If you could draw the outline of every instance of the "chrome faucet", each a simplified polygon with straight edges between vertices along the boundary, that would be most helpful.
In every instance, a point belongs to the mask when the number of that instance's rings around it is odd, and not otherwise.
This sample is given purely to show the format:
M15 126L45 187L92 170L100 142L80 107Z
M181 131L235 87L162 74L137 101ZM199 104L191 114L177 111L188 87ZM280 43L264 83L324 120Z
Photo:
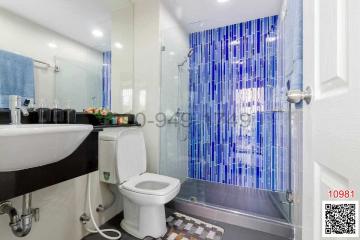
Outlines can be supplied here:
M11 114L11 124L12 124L16 125L21 124L21 112L24 116L28 116L29 114L27 107L22 106L21 101L21 96L14 95L10 95L9 98L9 107Z

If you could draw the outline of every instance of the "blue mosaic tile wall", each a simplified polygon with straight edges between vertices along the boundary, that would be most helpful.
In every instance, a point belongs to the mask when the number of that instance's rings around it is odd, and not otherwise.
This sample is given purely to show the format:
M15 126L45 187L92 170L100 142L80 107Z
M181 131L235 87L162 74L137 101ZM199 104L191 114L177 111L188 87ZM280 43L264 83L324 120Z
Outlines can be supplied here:
M190 34L190 45L194 52L190 59L189 143L189 177L213 182L278 191L284 191L288 188L287 129L288 112L286 110L285 97L286 87L282 77L278 79L277 46L277 16L274 16Z
M107 109L111 109L111 67L112 55L111 51L106 51L108 52L103 52L103 60L102 79L102 86L103 90L102 99L102 107Z

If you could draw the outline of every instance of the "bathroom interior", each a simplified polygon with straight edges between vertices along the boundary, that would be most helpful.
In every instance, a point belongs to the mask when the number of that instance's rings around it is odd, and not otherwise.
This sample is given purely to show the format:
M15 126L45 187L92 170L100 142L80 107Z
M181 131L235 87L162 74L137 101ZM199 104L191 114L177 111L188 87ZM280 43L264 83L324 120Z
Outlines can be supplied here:
M0 0L0 124L0 240L27 239L79 240L104 239L170 239L263 240L302 239L302 139L303 103L288 102L287 92L303 88L303 0L144 0ZM202 227L192 232L185 226L186 221L194 221Z

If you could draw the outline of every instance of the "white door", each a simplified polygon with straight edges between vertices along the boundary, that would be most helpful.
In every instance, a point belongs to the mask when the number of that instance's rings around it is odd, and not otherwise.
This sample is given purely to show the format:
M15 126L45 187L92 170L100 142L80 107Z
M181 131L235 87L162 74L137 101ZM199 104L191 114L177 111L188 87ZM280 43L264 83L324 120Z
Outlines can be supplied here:
M360 200L360 54L360 0L304 0L304 87L309 86L313 89L312 102L308 105L304 104L304 149L303 172L303 240L315 239L321 239L321 201L329 200L328 191L332 189L349 189L355 191L355 200Z

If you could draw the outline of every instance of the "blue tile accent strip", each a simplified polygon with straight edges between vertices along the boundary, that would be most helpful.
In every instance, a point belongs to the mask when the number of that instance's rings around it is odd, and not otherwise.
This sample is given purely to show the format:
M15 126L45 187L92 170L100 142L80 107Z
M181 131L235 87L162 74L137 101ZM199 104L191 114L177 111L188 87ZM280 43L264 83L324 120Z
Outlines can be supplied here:
M102 104L103 108L110 109L111 109L111 62L112 58L111 55L111 51L109 51L103 53L103 68L102 75L103 91L103 95Z
M278 82L277 73L277 15L260 19L190 34L190 45L194 52L190 59L189 111L190 115L189 136L189 177L209 181L246 187L258 188L276 191L286 191L288 182L287 123L288 115L284 98L286 87L282 77Z

